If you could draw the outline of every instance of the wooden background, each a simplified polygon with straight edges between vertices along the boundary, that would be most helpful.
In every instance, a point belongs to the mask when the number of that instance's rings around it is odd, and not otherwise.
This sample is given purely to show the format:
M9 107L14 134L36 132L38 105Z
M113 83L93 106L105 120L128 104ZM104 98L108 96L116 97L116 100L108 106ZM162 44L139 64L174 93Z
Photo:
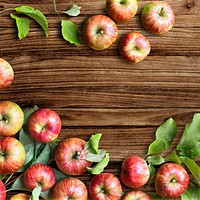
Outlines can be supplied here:
M172 30L163 36L155 36L146 31L141 24L140 15L143 7L148 1L139 1L139 8L136 16L128 22L122 23L117 23L119 30L119 36L117 40L109 49L102 51L94 51L86 45L82 37L82 29L84 21L89 17L95 14L105 14L105 0L57 0L57 9L65 11L73 4L81 5L81 14L77 17L70 17L56 14L51 0L0 0L0 10L25 5L29 5L42 11L48 19L50 33L49 38L45 37L44 31L31 19L30 31L27 37L20 41L17 37L17 31L15 22L9 15L11 11L7 12L0 16L0 56L8 61L14 69L15 77L13 84L6 90L0 92L0 100L8 100L16 102L23 108L36 105L40 107L46 107L56 110L62 119L62 130L58 141L71 137L77 137L87 140L93 133L102 133L103 135L100 146L110 153L111 161L105 171L113 173L118 176L123 159L130 155L138 155L145 158L148 145L153 141L156 128L170 117L174 118L178 125L178 134L170 151L178 142L186 123L190 121L194 113L200 112L200 0L166 0L173 8L176 15L176 22ZM118 51L119 43L123 35L132 31L137 31L145 35L151 43L151 51L149 55L143 62L136 64L128 63L121 58ZM81 45L77 47L66 42L61 35L61 19L69 19L76 23L80 32ZM80 177L85 182L91 180L91 175L87 173ZM141 189L150 194L154 191L153 187L146 186ZM8 198L13 194L9 192Z

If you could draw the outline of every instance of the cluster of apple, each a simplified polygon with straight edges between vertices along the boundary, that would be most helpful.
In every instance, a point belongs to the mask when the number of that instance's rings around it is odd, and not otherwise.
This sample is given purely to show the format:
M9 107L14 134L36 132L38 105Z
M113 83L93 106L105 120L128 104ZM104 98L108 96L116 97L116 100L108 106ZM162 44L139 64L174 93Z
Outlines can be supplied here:
M124 22L134 17L137 12L138 8L138 0L106 0L106 11L110 17L101 14L92 16L84 23L83 31L83 35L85 40L89 47L96 50L103 50L109 47L114 43L118 36L118 30L117 26L115 22ZM144 26L147 30L154 34L160 35L166 33L171 29L174 24L175 20L175 15L171 7L167 2L161 1L153 1L146 4L142 11L141 19ZM125 35L121 41L119 47L119 51L122 57L129 61L136 63L141 61L147 57L150 52L151 47L149 41L145 36L140 33L136 32L130 32Z

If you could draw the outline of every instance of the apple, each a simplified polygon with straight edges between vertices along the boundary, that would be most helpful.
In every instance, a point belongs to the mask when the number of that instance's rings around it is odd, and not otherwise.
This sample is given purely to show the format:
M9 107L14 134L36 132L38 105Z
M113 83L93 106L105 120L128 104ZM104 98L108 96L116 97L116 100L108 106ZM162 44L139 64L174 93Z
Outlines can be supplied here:
M22 143L15 138L13 137L6 137L1 139L0 140L0 174L9 174L13 173L17 171L23 166L25 159L25 151L23 146Z
M122 188L121 184L119 180L114 174L110 173L102 173L93 177L90 183L89 184L89 193L92 200L120 200L120 199L122 195Z
M51 142L57 138L61 130L61 120L58 114L54 111L50 109L46 108L41 108L37 110L31 115L28 123L29 131L33 138L38 141L42 143L47 143Z
M21 128L23 124L24 120L24 114L21 108L16 103L9 101L0 101L0 136L12 136L16 134Z
M1 58L0 59L0 90L3 90L9 87L12 83L14 79L14 73L13 69L9 63L5 60Z
M110 18L104 15L96 15L89 17L85 22L83 28L83 36L85 41L90 48L97 50L103 50L111 46L115 41L118 35L118 29L114 21Z
M187 189L189 181L189 177L187 172L180 164L174 163L165 163L159 168L156 174L155 181L155 187L156 191L161 197L166 198L177 198Z
M150 52L150 44L147 38L143 35L137 32L129 32L131 33L127 33L122 39L119 47L119 51L122 57L127 60L132 62L136 63L140 62L146 58Z
M30 200L30 195L23 193L19 193L17 194L12 196L9 200Z
M167 33L173 26L175 22L175 16L174 12L172 8L167 2L163 1L153 1L146 4L142 11L141 19L144 26L149 32L159 35Z
M145 160L142 158L138 156L129 156L123 161L122 165L122 169L120 174L122 182L127 186L131 188L137 188L141 187L146 184L149 179L150 175L150 170L149 172L148 166Z
M140 190L136 190L134 191L130 191L123 196L122 200L151 200L149 196L144 192Z
M135 16L136 12L137 14L138 6L138 1L136 0L107 0L106 3L106 10L110 17L114 20L118 22L123 22L128 20Z
M86 142L83 140L79 138L68 138L61 142L58 146L55 153L55 160L58 167L63 173L70 175L80 175L87 171L86 167L90 167L92 163L86 160L87 152L85 148L85 146Z
M6 189L2 181L0 179L0 198L1 200L5 200L6 198Z
M72 178L67 178L60 181L54 186L52 194L52 200L64 200L68 199L81 200L87 200L88 198L88 192L86 187L82 181L76 178L70 177Z
M52 188L56 182L55 176L52 168L49 166L45 164L41 163L37 163L35 164L34 164L27 169L24 174L24 178L23 178L25 186L29 189L32 190L38 186L41 186L42 191L44 191L48 190Z

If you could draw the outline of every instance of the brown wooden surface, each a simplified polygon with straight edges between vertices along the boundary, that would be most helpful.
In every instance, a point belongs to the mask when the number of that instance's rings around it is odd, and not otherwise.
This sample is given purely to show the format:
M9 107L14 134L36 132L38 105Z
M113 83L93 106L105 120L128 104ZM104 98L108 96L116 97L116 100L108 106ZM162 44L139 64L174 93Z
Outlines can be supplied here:
M29 5L42 11L47 17L50 33L46 39L43 30L31 19L30 31L27 37L20 41L17 37L17 30L14 20L9 17L10 11L0 17L0 56L10 62L15 72L15 78L13 84L6 90L0 92L0 100L8 100L16 102L23 108L35 105L54 109L62 118L62 130L58 141L71 137L79 137L86 140L93 134L98 132L103 134L100 146L110 152L111 160L105 171L114 173L119 176L121 163L126 156L133 155L138 155L145 158L147 147L154 139L155 131L167 118L172 117L178 122L178 135L173 144L172 149L177 144L184 128L184 125L190 121L194 113L200 112L200 0L167 0L174 9L176 16L176 22L172 30L163 36L156 36L149 33L142 26L140 16L142 8L148 1L139 1L139 9L136 16L126 23L117 23L119 30L119 36L117 40L109 49L102 51L94 51L85 44L81 32L84 21L93 14L105 14L105 0L67 0L57 0L57 10L67 10L73 3L82 7L79 17L68 17L64 15L57 15L54 11L52 0L0 0L0 10L16 7L22 5ZM124 34L131 31L137 31L148 37L152 48L150 54L143 62L136 64L128 63L121 58L118 51L118 47L120 40ZM63 40L60 31L60 19L69 19L76 23L81 34L81 45L77 47ZM80 177L85 182L91 180L91 175L87 173ZM141 189L150 194L154 191L153 187L146 186ZM14 193L8 192L8 199Z

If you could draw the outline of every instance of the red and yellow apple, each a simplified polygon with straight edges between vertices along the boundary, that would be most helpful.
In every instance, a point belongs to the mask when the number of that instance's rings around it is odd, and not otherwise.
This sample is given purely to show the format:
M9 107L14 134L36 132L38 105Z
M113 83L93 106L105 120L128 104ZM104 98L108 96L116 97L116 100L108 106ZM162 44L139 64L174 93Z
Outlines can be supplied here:
M63 173L70 175L80 175L87 171L86 167L90 167L92 163L86 160L87 152L85 148L85 146L86 142L83 140L79 138L68 138L61 142L58 146L55 153L55 160L58 167Z
M187 172L180 164L174 163L164 163L158 170L156 174L155 181L155 187L156 191L161 197L166 198L178 198L184 192L185 192L188 187L189 181L189 177Z
M173 26L175 22L175 16L174 12L172 8L167 2L163 1L153 1L146 4L142 11L141 19L144 26L150 33L161 35L167 33Z
M24 178L23 178L25 186L29 189L32 190L38 186L41 186L42 191L44 191L48 190L52 188L56 182L55 176L52 168L49 166L45 164L41 163L37 163L35 164L34 164L27 169L24 174Z
M140 62L146 58L150 52L150 44L147 38L143 35L139 33L135 32L131 32L127 34L122 38L119 48L119 51L122 57L125 59L134 63L136 63Z
M25 159L25 151L23 146L16 138L12 137L7 137L0 139L0 174L9 174L13 173L17 171L23 166Z
M46 108L41 108L37 110L30 116L30 118L28 124L30 133L34 139L42 143L47 143L51 142L57 138L61 130L61 120L58 114L54 111L50 109Z
M125 194L122 199L123 200L151 200L149 196L144 192L140 190L133 190L135 191L130 191Z
M149 179L150 175L150 172L147 164L145 160L142 158L138 156L129 156L123 161L121 169L121 181L127 186L131 188L137 188L141 187L146 184Z
M83 36L85 41L90 48L97 50L103 50L111 46L115 41L118 35L118 29L114 21L110 18L104 15L96 15L89 17L85 22L83 28Z
M6 190L5 186L1 180L0 181L0 200L5 200L6 198Z
M0 136L12 136L16 134L21 128L23 124L24 120L24 114L20 106L13 102L9 101L1 101L0 104Z
M76 178L70 177L72 178L67 178L60 181L54 186L52 194L52 200L64 200L68 199L81 200L88 200L88 194L87 189L83 182L80 180Z
M30 195L23 193L19 193L17 194L12 196L9 200L30 200Z
M14 79L14 73L13 69L9 63L5 60L1 58L0 59L0 90L3 90L9 87L12 83Z
M89 193L92 200L120 200L122 195L122 188L121 184L119 180L114 174L110 173L102 173L93 177L90 183L89 184Z
M137 14L138 6L138 1L136 0L107 0L106 3L106 10L110 17L114 20L118 22L123 22L128 20L135 16L136 12Z

